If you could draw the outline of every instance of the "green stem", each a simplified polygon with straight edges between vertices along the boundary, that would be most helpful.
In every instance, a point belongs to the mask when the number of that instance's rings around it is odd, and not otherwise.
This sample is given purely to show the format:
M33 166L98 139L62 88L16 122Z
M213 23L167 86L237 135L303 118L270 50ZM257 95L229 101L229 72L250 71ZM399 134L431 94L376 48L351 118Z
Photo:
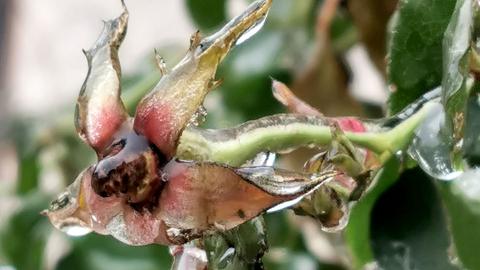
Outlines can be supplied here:
M191 159L200 161L207 160L237 166L254 157L257 153L268 151L279 152L304 146L313 146L320 147L329 145L332 140L331 128L326 124L317 124L301 122L268 126L262 125L244 132L239 132L243 127L221 130L211 130L206 132L199 129L186 129L183 133L177 151L177 157L184 159ZM345 132L345 136L355 145L372 151L378 155L382 163L386 162L393 154L407 147L413 135L416 128L422 121L431 106L428 104L393 129L361 133ZM255 126L255 122L269 122L268 118L264 118L246 124L250 126ZM230 136L226 139L217 139L225 136Z

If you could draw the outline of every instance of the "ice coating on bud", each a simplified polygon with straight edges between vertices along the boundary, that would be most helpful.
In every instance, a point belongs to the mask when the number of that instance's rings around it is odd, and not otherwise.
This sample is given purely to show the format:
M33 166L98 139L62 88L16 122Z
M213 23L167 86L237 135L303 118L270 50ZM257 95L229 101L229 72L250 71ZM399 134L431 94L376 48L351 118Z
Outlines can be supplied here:
M354 179L343 174L338 174L305 198L294 208L295 214L310 216L319 221L322 230L328 232L336 232L342 230L347 224L349 216L349 196L355 189L358 186ZM328 152L321 152L313 157L305 163L304 170L311 173L324 171L336 167L329 161ZM338 190L345 191L339 195Z
M222 29L210 36L202 39L197 31L192 37L189 51L183 60L173 68L171 72L165 75L148 95L144 97L137 108L134 126L136 131L144 135L160 149L166 156L171 157L175 155L177 143L180 135L202 104L207 93L219 84L215 77L218 66L222 60L233 47L240 37L248 30L257 25L259 21L264 19L271 5L272 0L261 0L253 3L245 12L233 19Z
M334 175L334 172L326 172L317 176L290 172L268 167L243 167L234 169L227 167L210 163L178 162L173 160L165 168L169 178L160 197L160 215L167 226L178 230L169 235L172 242L189 240L189 238L205 231L224 231L235 227L261 214L266 210L285 201L289 201L299 196L303 196Z
M79 95L76 108L75 121L76 128L78 133L83 140L92 147L100 154L103 150L111 141L114 134L121 126L128 116L120 97L121 88L120 84L121 70L118 58L118 50L123 40L126 33L128 18L128 13L124 6L124 12L116 19L104 22L104 28L98 39L90 50L84 52L87 59L89 68L88 73Z
M212 163L200 163L171 160L163 169L162 178L156 181L162 181L162 188L158 190L158 195L153 195L148 206L139 208L137 204L130 201L129 197L121 194L114 194L104 197L96 193L92 186L95 171L93 167L86 169L64 194L54 201L46 214L57 228L68 232L73 228L78 235L91 230L101 234L109 234L128 245L145 245L155 243L167 245L185 243L215 231L224 231L235 227L263 213L269 208L305 195L336 175L336 172L328 171L317 174L308 174L296 173L265 166L233 168Z
M431 109L421 125L417 129L408 151L411 157L416 160L422 169L431 176L437 179L448 181L456 179L462 172L455 169L452 160L452 147L450 143L450 139L448 134L444 134L444 130L446 115L442 105L438 103L433 105Z

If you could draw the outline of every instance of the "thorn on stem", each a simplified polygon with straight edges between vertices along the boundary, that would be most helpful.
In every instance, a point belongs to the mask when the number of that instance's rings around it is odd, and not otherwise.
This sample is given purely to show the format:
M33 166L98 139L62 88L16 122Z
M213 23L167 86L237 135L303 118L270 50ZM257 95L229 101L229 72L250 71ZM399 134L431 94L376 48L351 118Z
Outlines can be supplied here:
M168 72L166 65L166 63L164 59L159 53L157 49L154 49L155 58L157 67L160 71L162 76L166 75Z

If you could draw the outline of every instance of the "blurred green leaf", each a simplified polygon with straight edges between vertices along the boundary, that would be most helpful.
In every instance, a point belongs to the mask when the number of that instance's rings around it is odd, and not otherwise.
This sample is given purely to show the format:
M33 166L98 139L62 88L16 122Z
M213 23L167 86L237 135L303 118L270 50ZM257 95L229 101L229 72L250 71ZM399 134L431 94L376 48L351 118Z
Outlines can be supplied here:
M31 152L29 153L24 153L20 156L18 172L19 176L17 180L17 194L25 194L29 192L34 190L38 185L39 176L40 170L38 152Z
M45 196L41 194L33 192L23 197L20 209L11 217L6 226L0 233L0 245L1 253L7 258L8 262L18 270L31 270L42 269L43 261L44 249L51 227L46 218L40 215L40 213L48 202Z
M219 27L226 21L226 0L186 0L186 5L189 12L196 25L203 31L210 31Z
M480 170L478 169L467 172L459 178L449 183L444 182L440 184L440 188L449 216L450 228L453 235L453 240L455 244L456 253L465 269L480 269L480 256L478 256L478 250L480 250L480 232L478 228L480 228Z
M10 128L10 136L14 142L18 157L19 165L18 169L17 190L18 194L24 195L36 189L38 185L40 169L39 160L39 156L40 148L38 140L35 136L36 129L36 125L32 123L32 119L17 119Z
M268 231L268 242L271 247L283 247L288 249L292 251L298 251L302 252L306 251L301 232L295 229L288 220L287 213L285 212L277 212L265 215L265 220L267 225Z
M265 264L265 269L315 269L319 270L336 269L343 269L342 267L334 265L330 265L320 261L315 257L311 253L307 248L304 241L304 236L288 219L287 212L283 211L264 215L268 231L267 235L268 237L269 250L268 250L264 260Z
M284 270L298 269L305 270L342 270L343 268L333 265L323 264L317 261L317 259L307 252L297 252L286 249L280 249L274 252L278 253L271 256L276 258L270 261L264 265L266 265L265 269Z
M156 245L145 246L141 247L128 246L111 237L108 237L95 234L86 235L88 236L73 239L73 248L71 252L59 262L55 270L61 270L65 269L88 270L92 269L99 270L108 270L112 269L121 270L128 270L132 269L141 270L155 270L170 269L171 263L171 258L168 251L168 247Z
M378 198L391 186L395 183L399 176L400 170L400 163L396 158L392 158L385 166L376 178L376 185L352 208L349 221L344 233L345 239L351 253L355 269L360 269L367 264L375 260L373 253L370 240L370 220L372 210Z
M396 113L412 102L422 94L435 87L441 84L442 76L442 43L444 34L455 6L456 0L450 0L441 1L431 0L401 0L399 9L393 18L389 46L389 61L388 66L389 82L395 90L392 94L389 101L391 114Z
M432 180L421 170L419 168L405 171L395 185L381 195L372 211L371 230L371 239L375 257L380 268L389 270L402 269L420 269L424 270L435 269L455 269L449 260L450 237L447 227L446 220L441 201Z
M225 79L219 91L222 95L224 103L228 109L239 113L249 120L270 114L281 112L280 104L274 98L271 91L271 81L270 76L274 77L285 82L289 81L289 72L281 68L279 61L284 50L283 44L285 40L286 36L280 32L272 31L263 31L262 35L258 35L252 38L246 43L238 47L234 50L221 68L218 77Z

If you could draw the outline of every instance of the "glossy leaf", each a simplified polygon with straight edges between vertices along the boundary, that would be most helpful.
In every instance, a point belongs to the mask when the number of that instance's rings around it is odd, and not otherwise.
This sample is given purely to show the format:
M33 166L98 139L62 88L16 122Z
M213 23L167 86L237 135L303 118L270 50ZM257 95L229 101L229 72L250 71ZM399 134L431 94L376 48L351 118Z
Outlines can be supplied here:
M406 0L402 0L399 5L399 9L392 19L391 35L389 43L388 72L389 82L393 91L389 101L391 113L396 113L427 91L441 84L442 78L442 43L444 34L455 6L456 0L450 0L441 1L431 0L418 0L412 1Z
M441 183L440 188L449 216L450 225L456 249L452 252L454 259L460 259L459 265L461 263L465 269L476 269L480 268L480 258L477 251L480 249L480 233L478 229L480 226L480 169L475 169L465 173L461 177L450 183Z
M456 5L448 26L446 30L443 42L443 76L442 87L444 102L451 120L453 121L456 113L463 113L465 109L466 93L467 90L465 86L469 71L469 57L468 53L471 42L471 33L473 25L472 0L459 0ZM459 126L455 126L455 132L461 132L461 127L463 123L459 123Z
M372 211L371 230L371 240L376 261L381 268L388 269L420 269L424 270L435 269L455 269L449 260L450 239L445 214L443 210L440 198L432 181L427 175L418 169L404 171L398 182L387 191L383 193L376 203Z

